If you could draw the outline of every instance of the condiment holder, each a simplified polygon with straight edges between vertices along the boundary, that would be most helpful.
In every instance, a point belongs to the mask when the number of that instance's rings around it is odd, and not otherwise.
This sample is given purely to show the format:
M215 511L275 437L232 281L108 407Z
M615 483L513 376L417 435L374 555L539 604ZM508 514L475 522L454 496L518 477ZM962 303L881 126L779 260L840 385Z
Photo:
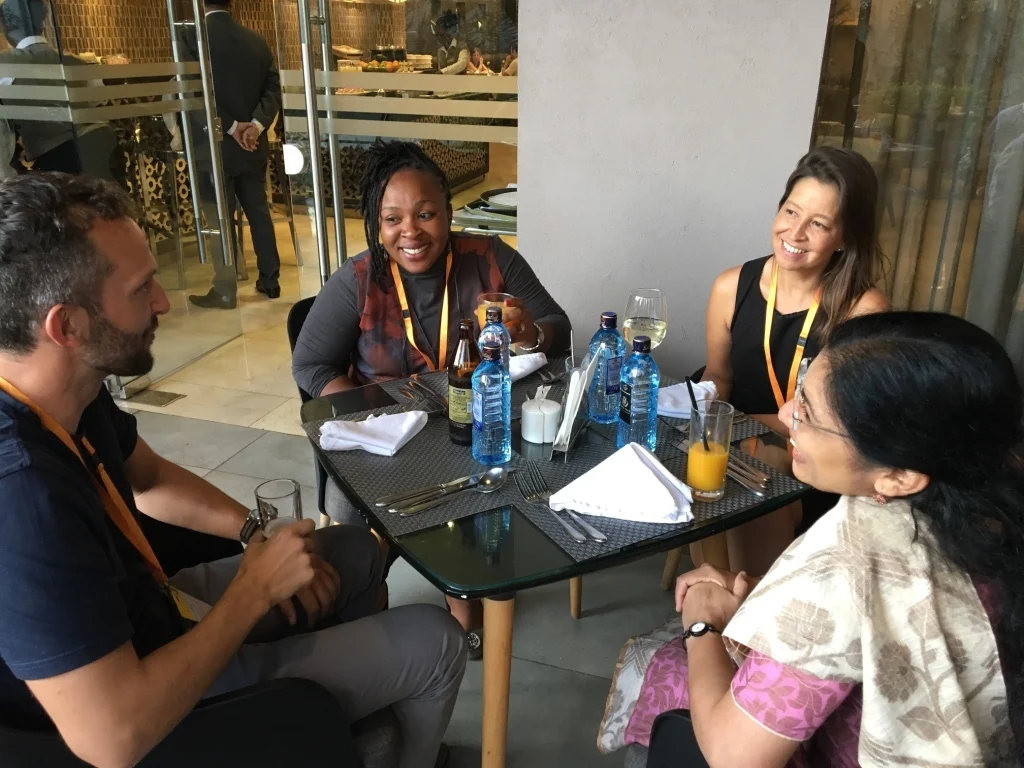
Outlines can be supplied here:
M568 461L568 455L579 436L589 424L586 405L588 392L597 368L598 359L586 355L578 367L567 367L567 382L561 408L562 418L556 434L550 458L553 461L560 458L564 461Z

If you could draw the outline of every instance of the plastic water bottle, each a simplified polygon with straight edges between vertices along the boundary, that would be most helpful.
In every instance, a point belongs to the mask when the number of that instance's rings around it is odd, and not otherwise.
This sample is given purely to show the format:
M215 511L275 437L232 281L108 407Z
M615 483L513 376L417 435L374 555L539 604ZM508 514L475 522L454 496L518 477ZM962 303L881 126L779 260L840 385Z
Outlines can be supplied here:
M500 360L506 371L509 371L510 350L511 342L510 334L502 323L502 308L497 306L489 306L486 311L486 325L482 330L478 340L478 345L482 356L485 344L493 342L498 344L500 348Z
M619 418L619 400L621 368L627 350L625 342L617 329L617 316L615 312L605 312L601 315L600 327L590 342L590 356L599 360L588 395L588 417L594 422L602 424L612 424Z
M511 376L501 360L501 348L497 343L489 342L482 346L483 360L472 376L473 398L473 420L472 453L476 461L487 466L501 465L510 461L512 453L511 444Z
M651 340L646 336L638 336L633 343L633 352L625 361L621 370L619 422L617 445L621 448L633 441L654 452L657 440L657 405L660 380L660 371L650 354Z

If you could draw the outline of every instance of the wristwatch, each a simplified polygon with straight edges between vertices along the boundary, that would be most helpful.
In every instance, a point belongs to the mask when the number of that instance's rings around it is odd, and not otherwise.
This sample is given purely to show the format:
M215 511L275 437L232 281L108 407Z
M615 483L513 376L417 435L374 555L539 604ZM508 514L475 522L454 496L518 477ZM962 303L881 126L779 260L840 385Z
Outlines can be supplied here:
M709 623L699 621L691 625L684 633L682 637L683 642L692 637L700 637L706 634L711 633L721 634L721 631Z
M242 544L247 545L254 534L262 529L262 520L258 509L252 509L247 517L240 531L239 538Z
M543 330L537 323L533 323L534 326L537 332L537 339L534 345L529 347L522 344L518 344L518 350L521 352L530 353L537 352L543 344L545 340L545 335Z

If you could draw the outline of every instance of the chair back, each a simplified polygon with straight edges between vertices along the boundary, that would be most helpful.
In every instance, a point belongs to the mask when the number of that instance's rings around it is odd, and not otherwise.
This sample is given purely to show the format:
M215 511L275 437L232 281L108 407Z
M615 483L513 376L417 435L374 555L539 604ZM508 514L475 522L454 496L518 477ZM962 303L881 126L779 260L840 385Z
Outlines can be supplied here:
M293 305L289 311L287 319L287 332L291 351L293 352L299 335L316 297L308 297L299 300ZM300 400L305 403L313 398L299 386Z

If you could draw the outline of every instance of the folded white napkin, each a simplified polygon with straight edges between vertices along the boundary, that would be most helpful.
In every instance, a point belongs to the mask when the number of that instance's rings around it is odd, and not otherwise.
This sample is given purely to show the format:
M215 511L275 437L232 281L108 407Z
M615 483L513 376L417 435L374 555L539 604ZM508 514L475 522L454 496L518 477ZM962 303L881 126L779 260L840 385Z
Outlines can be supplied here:
M324 450L343 451L361 449L374 454L384 456L393 456L427 424L428 416L424 411L413 411L402 413L369 417L363 421L333 421L325 423L321 428L320 445Z
M580 513L641 522L674 524L693 520L691 509L692 496L688 486L668 471L648 449L631 442L597 466L551 496L549 503L552 510L571 509Z
M516 355L511 357L509 362L510 374L513 383L533 373L547 365L548 360L544 353L532 353L530 354Z
M692 406L686 384L683 383L660 389L658 393L658 414L662 416L686 419L690 419ZM698 402L705 400L716 400L718 395L716 385L711 381L692 383L695 396Z

